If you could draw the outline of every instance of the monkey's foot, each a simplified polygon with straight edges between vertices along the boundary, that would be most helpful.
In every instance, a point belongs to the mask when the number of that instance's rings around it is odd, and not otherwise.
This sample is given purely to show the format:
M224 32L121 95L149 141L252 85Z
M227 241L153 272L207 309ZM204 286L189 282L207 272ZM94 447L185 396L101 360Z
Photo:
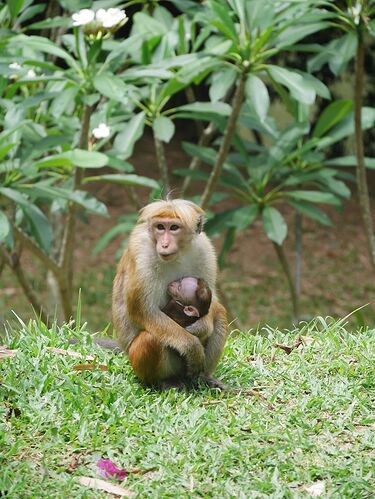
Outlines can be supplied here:
M202 374L198 377L198 381L200 381L204 384L210 388L216 388L222 390L226 390L227 386L223 383L216 379L212 377L207 375Z
M161 390L177 389L186 389L187 385L181 379L175 378L171 378L163 381L158 385Z

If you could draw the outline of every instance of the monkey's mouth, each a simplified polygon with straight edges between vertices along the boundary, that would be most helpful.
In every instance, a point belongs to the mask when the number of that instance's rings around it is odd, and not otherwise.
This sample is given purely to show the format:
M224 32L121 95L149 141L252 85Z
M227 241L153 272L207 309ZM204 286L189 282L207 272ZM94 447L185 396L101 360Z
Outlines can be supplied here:
M175 253L171 253L163 254L159 253L160 258L164 261L172 260L173 259L177 256L177 252L173 252Z

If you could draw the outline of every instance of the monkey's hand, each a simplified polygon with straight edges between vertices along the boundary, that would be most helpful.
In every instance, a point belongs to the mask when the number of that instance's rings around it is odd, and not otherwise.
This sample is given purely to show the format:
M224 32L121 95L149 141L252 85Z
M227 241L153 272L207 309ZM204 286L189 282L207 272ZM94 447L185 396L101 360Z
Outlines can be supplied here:
M212 334L214 327L213 315L209 313L187 327L186 330L196 337L200 339L200 341L204 340Z
M205 360L205 352L203 347L199 339L191 335L188 348L185 351L184 357L185 357L187 365L187 376L192 377L196 376L203 372L204 368Z

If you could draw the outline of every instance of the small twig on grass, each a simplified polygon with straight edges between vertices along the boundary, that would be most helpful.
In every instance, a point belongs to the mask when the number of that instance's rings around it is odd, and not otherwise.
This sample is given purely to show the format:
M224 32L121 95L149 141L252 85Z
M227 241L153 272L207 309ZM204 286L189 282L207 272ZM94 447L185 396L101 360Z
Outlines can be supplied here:
M274 346L283 350L289 355L293 350L297 348L302 344L303 344L303 341L301 336L298 336L294 344L290 346L277 343L272 344L274 345Z

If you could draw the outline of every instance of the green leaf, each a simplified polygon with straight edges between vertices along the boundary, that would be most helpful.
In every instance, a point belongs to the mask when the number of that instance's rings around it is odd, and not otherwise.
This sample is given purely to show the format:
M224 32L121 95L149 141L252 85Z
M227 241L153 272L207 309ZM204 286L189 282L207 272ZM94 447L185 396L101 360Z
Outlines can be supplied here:
M358 162L356 156L344 156L346 157L334 158L330 159L324 162L324 164L329 165L348 167L356 167ZM373 169L375 169L375 158L367 157L364 158L366 168Z
M354 114L355 113L351 112L335 126L332 128L326 136L321 138L321 141L319 145L320 148L328 146L344 138L354 134L355 127L354 126ZM365 130L374 127L375 123L375 108L366 107L362 107L361 119L362 129Z
M32 29L35 30L39 30L47 28L51 29L52 28L62 27L65 28L69 29L71 27L72 21L70 17L55 16L57 17L47 19L33 23L27 26L28 30Z
M17 145L18 144L12 143L11 143L1 147L0 148L0 161L4 159L4 158L7 154L13 147Z
M135 143L141 136L143 132L145 121L145 114L146 113L142 112L134 116L133 116L129 122L125 124L124 129L116 137L114 143L114 149L118 151L121 155L122 159L126 159L132 155Z
M245 90L247 99L249 100L256 114L259 118L262 123L267 116L270 103L270 100L267 88L261 79L256 76L252 74L249 74L246 83Z
M292 97L298 101L309 105L313 104L316 96L316 92L312 85L300 74L287 69L272 65L266 66L270 77L278 83L288 88Z
M124 102L125 97L127 93L127 87L125 83L118 77L110 73L99 73L94 77L93 82L95 88L103 95L115 101Z
M159 188L158 182L153 179L146 177L133 174L107 174L103 175L88 177L84 178L84 183L95 181L103 181L121 185L138 186L143 187L147 187L153 189Z
M288 230L287 225L284 218L278 210L272 207L266 206L262 213L262 219L264 228L268 238L279 245L281 246L287 235Z
M215 19L210 22L217 27L222 33L233 41L237 41L237 35L235 26L233 21L229 13L230 11L227 6L225 6L213 0L210 0L209 4L212 10L216 17L220 22Z
M24 2L24 0L7 0L7 2L8 8L12 18L13 19L16 17L21 10L23 6Z
M65 112L68 116L70 113L68 112L74 110L74 102L79 90L76 86L72 86L67 88L66 88L55 98L51 104L50 109L51 114L55 118L59 118Z
M33 164L39 168L67 167L74 166L84 168L100 168L107 165L108 160L106 155L99 152L77 149L63 153L49 156Z
M141 67L131 68L120 74L127 79L131 80L136 79L141 79L145 78L147 79L151 78L168 79L172 78L175 74L170 71L165 69L156 68L158 67L149 66L144 68Z
M94 255L98 253L104 249L109 243L112 239L118 235L126 233L131 231L134 227L134 222L123 222L113 227L104 234L97 242L94 247L93 251Z
M238 209L236 208L219 213L215 214L210 218L208 220L205 225L205 232L210 236L212 236L223 232L229 225L232 220L233 214Z
M309 203L301 201L295 201L291 200L287 203L293 207L300 213L324 225L328 226L332 226L332 223L330 219L327 214L317 207L312 205Z
M237 73L234 69L230 68L226 68L222 70L212 74L212 82L209 91L210 100L213 102L216 102L225 97L225 96L236 80Z
M313 133L313 137L321 137L329 130L351 112L353 105L352 100L346 100L342 99L333 102L326 107L321 114L315 126Z
M0 193L20 206L25 216L29 220L32 235L41 247L41 248L47 252L50 250L52 241L52 231L48 220L42 211L37 206L32 203L22 194L12 189L3 187L4 188L0 188Z
M173 122L171 119L164 116L158 116L154 121L152 125L155 137L160 140L164 142L169 142L173 136L175 131L175 127Z
M38 36L27 36L23 34L14 36L10 40L8 46L17 49L24 46L28 49L35 50L53 55L63 59L73 68L80 72L80 68L78 64L70 54L51 41L46 38Z
M10 225L8 220L4 212L0 211L0 241L4 241L5 239L8 235L10 230Z
M231 105L221 102L194 102L194 103L181 106L176 109L178 111L190 111L196 113L208 113L217 114L223 116L228 116L231 112Z
M243 230L250 226L254 222L257 217L258 213L258 209L257 205L249 205L251 206L246 206L238 209L233 212L232 219L229 224L235 227L239 230Z
M317 203L329 204L338 206L340 205L340 201L334 194L325 192L301 190L302 191L291 191L285 192L285 195L294 199L308 201L308 202Z

